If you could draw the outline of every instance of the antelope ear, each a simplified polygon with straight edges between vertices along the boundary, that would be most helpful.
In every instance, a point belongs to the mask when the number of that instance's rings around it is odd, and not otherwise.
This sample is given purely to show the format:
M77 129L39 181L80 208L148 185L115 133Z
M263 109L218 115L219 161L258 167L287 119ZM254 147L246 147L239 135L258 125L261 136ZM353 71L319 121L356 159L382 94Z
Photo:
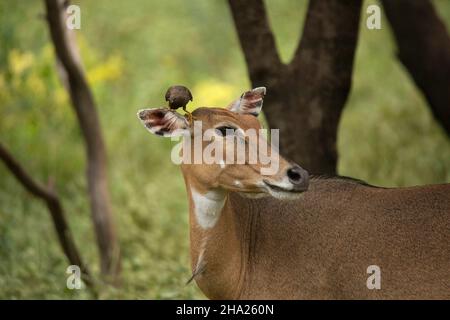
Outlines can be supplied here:
M190 132L190 127L189 123L186 118L179 114L177 112L167 108L154 108L152 109L144 109L140 110L137 114L138 118L142 121L143 125L152 133L161 136L168 137L181 136L186 134Z
M266 87L259 87L243 93L241 97L230 104L227 108L228 109L233 112L243 114L250 114L256 116L258 116L262 108L263 103L263 99L266 93Z

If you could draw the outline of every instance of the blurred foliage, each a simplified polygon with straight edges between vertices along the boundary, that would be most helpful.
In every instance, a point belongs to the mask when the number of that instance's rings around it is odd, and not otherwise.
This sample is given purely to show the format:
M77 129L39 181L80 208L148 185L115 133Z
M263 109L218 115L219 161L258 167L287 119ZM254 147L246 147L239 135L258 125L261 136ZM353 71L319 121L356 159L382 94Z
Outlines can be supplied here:
M182 178L177 167L170 162L171 141L150 136L137 121L135 113L139 108L166 105L163 96L168 86L177 83L185 84L193 91L194 101L188 105L190 110L200 106L225 106L250 87L245 65L226 2L201 0L188 3L180 0L162 1L135 0L131 1L72 1L81 6L81 30L77 31L77 38L83 60L98 106L109 154L109 179L123 254L123 285L120 289L102 288L101 298L203 298L195 284L183 285L190 276L187 201ZM2 1L0 6L0 133L2 142L6 144L34 177L44 183L53 177L84 259L98 274L98 260L86 194L84 146L68 96L61 83L43 15L44 10L42 1ZM363 10L359 45L357 51L352 92L341 122L338 141L340 174L356 177L378 185L402 186L450 181L450 141L433 119L424 99L395 57L395 46L386 18L382 20L382 31L366 30ZM0 298L90 298L90 292L65 290L67 264L58 245L50 218L44 205L26 193L4 168L0 165ZM270 0L266 2L282 60L289 62L301 33L307 1ZM447 24L450 20L450 2L443 0L436 0L435 4ZM365 5L378 2L366 0Z

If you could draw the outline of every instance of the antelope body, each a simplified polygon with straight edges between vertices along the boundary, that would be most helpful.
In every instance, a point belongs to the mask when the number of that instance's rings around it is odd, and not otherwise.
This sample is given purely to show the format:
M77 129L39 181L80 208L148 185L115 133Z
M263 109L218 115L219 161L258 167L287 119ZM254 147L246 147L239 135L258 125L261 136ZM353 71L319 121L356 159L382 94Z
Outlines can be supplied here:
M260 174L261 164L181 164L189 199L190 219L191 259L193 278L205 295L212 299L450 299L450 184L434 185L405 188L379 188L348 178L309 177L308 173L298 166L279 157L279 170L271 177ZM210 108L199 108L193 114L205 127L222 131L223 127L238 129L261 128L255 116L260 112L265 89L258 88L246 93L226 109ZM192 129L186 119L167 109L147 109L139 112L139 116L149 130L155 134L171 136L176 130L192 135ZM380 289L369 289L367 268L372 265L379 266L381 285Z

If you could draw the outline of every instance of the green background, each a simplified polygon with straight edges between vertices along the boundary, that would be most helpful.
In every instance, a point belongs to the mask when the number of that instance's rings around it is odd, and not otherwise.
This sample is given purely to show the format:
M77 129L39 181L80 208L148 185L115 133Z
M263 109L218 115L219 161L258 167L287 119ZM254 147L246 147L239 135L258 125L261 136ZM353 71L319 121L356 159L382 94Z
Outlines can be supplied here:
M193 91L194 101L189 107L225 105L250 87L243 58L226 1L181 1L112 0L72 2L81 6L81 30L75 31L90 84L94 92L108 149L110 190L123 254L122 286L118 289L103 287L100 298L153 299L158 298L203 298L195 284L185 285L190 276L187 201L182 178L178 168L170 162L171 141L149 135L135 117L139 108L165 106L163 95L170 84L183 83ZM86 194L84 146L68 97L55 72L55 60L45 20L43 1L0 1L0 137L33 176L43 182L53 179L61 197L76 241L85 260L98 273L98 258ZM450 140L432 118L424 98L395 56L395 45L386 18L382 16L382 30L367 30L365 7L377 1L366 1L363 7L360 36L355 65L352 91L341 121L338 140L339 158L339 174L355 177L381 186L408 186L421 184L450 182ZM51 220L45 206L26 192L0 164L0 298L92 298L88 290L66 290L66 261L58 245ZM308 1L268 0L266 4L282 60L289 62L300 36ZM448 27L450 23L450 1L436 0L435 5Z

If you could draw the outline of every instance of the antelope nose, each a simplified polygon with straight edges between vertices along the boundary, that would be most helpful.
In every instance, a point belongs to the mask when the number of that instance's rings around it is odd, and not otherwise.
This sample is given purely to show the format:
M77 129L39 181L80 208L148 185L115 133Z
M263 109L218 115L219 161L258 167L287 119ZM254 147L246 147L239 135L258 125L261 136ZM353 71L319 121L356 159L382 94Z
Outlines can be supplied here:
M309 176L308 172L299 166L295 165L293 166L287 170L287 175L289 180L294 186L294 190L305 190L308 188L309 182Z

